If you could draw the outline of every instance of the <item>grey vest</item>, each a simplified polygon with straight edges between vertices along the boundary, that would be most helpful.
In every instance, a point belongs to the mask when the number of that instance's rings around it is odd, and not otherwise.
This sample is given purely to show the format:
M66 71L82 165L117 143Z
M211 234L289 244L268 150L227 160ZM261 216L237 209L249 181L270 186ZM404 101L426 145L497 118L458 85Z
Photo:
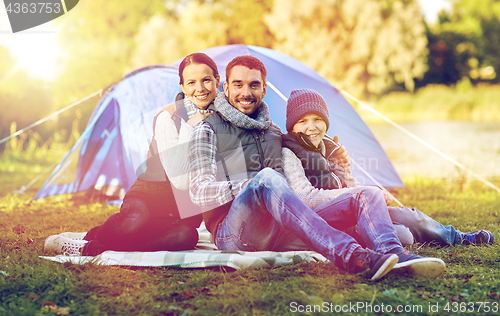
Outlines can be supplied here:
M220 161L221 168L218 168L217 180L226 180L251 179L261 170L267 167L271 168L283 174L283 170L281 152L281 130L277 125L273 124L266 130L259 130L255 129L249 130L238 127L223 118L220 113L215 113L209 117L204 121L210 124L216 135L218 149L217 154L218 166Z
M259 171L267 167L272 168L283 175L282 157L281 154L281 131L279 127L273 123L267 130L259 130L255 129L249 130L238 127L223 118L221 114L216 112L203 121L210 124L217 137L217 181L224 181L248 179L253 178ZM227 214L232 203L230 202L202 214L209 232L215 235L218 225L224 218Z

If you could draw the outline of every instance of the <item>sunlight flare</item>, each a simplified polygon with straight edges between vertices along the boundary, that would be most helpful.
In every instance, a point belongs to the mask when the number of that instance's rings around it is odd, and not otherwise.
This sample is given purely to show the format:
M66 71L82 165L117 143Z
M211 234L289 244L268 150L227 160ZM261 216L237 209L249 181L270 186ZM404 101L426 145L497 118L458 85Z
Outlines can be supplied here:
M33 77L49 81L55 80L61 73L63 61L63 56L60 52L60 48L56 40L56 33L50 32L46 33L20 34L15 36L10 42L8 47L12 55L18 62L18 67L27 70L29 75Z

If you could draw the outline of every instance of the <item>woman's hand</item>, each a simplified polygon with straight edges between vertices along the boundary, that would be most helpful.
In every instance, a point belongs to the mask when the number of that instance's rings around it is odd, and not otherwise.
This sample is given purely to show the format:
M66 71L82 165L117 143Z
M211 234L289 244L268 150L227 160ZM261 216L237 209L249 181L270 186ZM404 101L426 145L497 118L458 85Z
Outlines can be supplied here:
M187 124L192 125L190 126L195 127L195 125L201 121L202 121L212 114L213 113L204 113L198 112L190 118L187 122Z
M335 164L337 164L343 167L344 168L346 168L350 166L350 158L348 152L345 147L342 144L341 147L334 152L330 157L330 161ZM333 139L335 143L338 143L338 137L336 134Z

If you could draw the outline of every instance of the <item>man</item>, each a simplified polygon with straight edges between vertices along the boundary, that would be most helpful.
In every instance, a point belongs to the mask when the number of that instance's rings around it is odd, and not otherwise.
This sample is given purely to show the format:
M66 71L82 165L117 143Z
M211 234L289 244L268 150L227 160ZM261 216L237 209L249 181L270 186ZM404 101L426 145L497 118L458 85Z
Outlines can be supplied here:
M346 215L354 218L361 232L370 238L369 248L383 250L378 252L362 248L352 237L334 228L301 201L293 191L283 175L281 153L281 130L270 120L268 107L262 100L266 93L266 69L260 60L250 56L238 56L226 66L226 81L224 85L224 93L217 96L215 102L217 112L196 126L192 136L189 156L190 174L190 192L193 202L208 210L203 215L207 228L213 235L218 248L224 250L258 251L269 250L283 251L288 249L290 237L297 236L311 248L320 253L341 268L354 273L359 273L372 280L379 279L391 270L394 265L408 268L412 274L434 276L444 271L444 261L434 258L423 258L404 251L398 239L387 212L372 212L366 201L373 203L385 203L382 192L374 187L359 190L358 198L349 197L357 210Z

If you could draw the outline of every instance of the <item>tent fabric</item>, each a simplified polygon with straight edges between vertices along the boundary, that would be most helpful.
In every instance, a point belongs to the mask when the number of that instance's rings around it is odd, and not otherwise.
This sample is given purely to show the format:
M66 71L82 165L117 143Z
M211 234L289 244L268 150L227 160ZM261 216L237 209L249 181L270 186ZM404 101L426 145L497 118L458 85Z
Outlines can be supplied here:
M35 199L53 195L79 192L94 189L108 195L123 196L133 183L138 175L143 172L147 151L152 135L152 125L155 114L163 107L173 102L180 89L178 82L178 70L180 60L168 66L157 65L136 70L111 87L101 99L91 117L84 133L36 195ZM270 107L272 120L285 132L286 102L279 93L287 98L293 89L311 88L319 92L325 99L328 105L330 116L330 128L328 132L329 136L338 135L340 141L348 149L351 159L355 161L385 187L403 187L404 185L384 151L368 127L362 120L355 110L336 88L312 69L291 57L270 49L247 45L230 45L210 48L203 51L215 60L223 82L226 64L235 57L242 55L251 55L261 60L268 70L267 80L269 84L264 100ZM355 165L351 164L352 173L362 185L377 185L370 180Z
M35 197L36 199L48 196L86 191L92 189L97 190L107 195L123 197L125 193L133 184L137 176L144 171L147 152L152 136L152 130L153 118L161 108L173 102L176 96L181 90L178 83L178 69L171 67L159 65L140 69L130 74L110 88L101 99L91 116L86 128L75 145L57 167Z

